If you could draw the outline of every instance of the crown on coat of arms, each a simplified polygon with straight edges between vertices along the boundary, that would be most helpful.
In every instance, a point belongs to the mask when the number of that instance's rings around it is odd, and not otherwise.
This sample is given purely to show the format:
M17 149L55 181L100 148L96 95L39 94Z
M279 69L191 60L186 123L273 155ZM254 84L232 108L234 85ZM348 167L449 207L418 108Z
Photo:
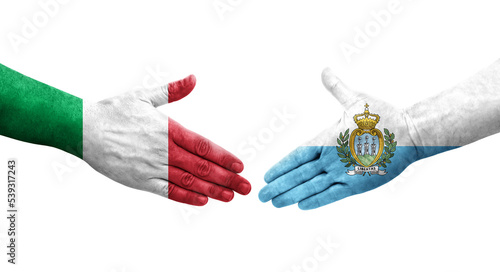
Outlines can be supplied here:
M366 104L364 113L354 115L354 120L360 129L365 130L371 130L375 128L380 119L380 115L370 113L368 107L369 109L369 104Z

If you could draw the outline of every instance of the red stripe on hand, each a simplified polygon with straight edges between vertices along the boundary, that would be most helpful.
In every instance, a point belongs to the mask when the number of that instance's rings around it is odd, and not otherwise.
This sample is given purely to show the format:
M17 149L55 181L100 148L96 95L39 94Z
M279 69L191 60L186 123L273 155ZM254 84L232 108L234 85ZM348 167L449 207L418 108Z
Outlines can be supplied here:
M188 204L197 206L201 206L205 205L208 201L208 200L207 196L191 191L185 189L176 185L175 183L169 182L168 185L168 198L175 201Z
M199 178L194 175L179 168L173 166L169 166L168 170L169 176L169 181L187 190L193 191L209 197L215 199L225 202L228 202L232 200L234 196L234 192L231 190L218 185Z
M244 167L242 161L232 154L204 137L198 134L188 130L175 121L169 118L169 138L173 139L174 143L193 154L200 157L204 158L229 170L236 173L240 173Z
M233 197L228 193L232 190L244 195L248 194L251 190L251 184L237 173L243 170L243 163L237 157L203 137L186 129L176 122L169 118L169 140L168 149L169 181L174 183L183 188L195 191L213 198L225 201L230 201Z
M188 95L194 88L196 84L196 77L193 75L191 75L185 78L168 84L168 102L170 103L181 99Z

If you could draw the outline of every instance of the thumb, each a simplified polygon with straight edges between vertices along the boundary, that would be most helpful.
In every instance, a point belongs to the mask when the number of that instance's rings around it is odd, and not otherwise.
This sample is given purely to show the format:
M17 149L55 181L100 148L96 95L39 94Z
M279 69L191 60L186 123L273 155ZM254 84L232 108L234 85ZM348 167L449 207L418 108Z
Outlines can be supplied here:
M359 93L356 92L349 89L338 77L334 75L333 71L329 68L325 68L322 73L322 80L323 84L327 90L331 92L336 99L345 107L351 101L359 96Z
M149 99L153 105L156 107L179 100L183 98L189 94L194 88L196 84L196 78L194 75L190 75L183 79L174 82L168 83L168 84L154 89L149 91Z

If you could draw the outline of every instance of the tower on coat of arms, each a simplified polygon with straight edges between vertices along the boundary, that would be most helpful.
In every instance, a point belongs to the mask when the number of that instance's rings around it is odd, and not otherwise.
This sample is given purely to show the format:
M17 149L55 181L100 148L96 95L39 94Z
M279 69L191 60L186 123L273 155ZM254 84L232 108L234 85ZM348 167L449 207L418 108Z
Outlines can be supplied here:
M345 167L354 167L354 169L348 169L346 173L351 176L356 175L364 175L368 172L368 175L384 175L388 172L382 168L387 169L387 164L390 164L396 150L397 141L396 143L394 133L390 133L388 129L384 127L384 135L376 126L380 120L379 114L370 113L368 104L366 104L364 112L360 114L356 114L353 118L358 127L349 134L349 129L346 130L344 134L341 132L337 141L338 144L337 149L341 162L346 163Z

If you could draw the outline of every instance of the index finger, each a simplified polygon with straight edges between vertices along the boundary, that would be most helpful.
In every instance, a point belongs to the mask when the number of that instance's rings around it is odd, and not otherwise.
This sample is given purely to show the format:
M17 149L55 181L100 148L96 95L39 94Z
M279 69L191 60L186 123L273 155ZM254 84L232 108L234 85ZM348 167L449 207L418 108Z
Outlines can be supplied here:
M168 128L169 132L169 136L177 145L190 152L200 157L204 158L229 170L236 173L242 172L244 167L242 162L234 155L204 137L185 128L169 117L169 123Z
M322 167L318 167L318 162L309 162L279 177L275 180L264 187L259 193L259 198L262 202L266 202L291 189L302 184L307 181L322 173L323 171Z
M315 160L318 159L321 153L321 147L317 146L301 146L296 149L289 154L280 161L270 168L265 174L264 179L266 183L270 183L281 176L286 174L302 165Z

